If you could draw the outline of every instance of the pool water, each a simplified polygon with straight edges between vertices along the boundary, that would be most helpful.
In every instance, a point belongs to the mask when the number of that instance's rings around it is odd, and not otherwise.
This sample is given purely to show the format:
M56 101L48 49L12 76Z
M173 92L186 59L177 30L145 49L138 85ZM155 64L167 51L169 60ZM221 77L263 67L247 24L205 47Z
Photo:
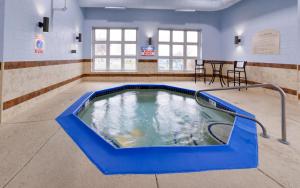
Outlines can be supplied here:
M233 125L234 117L230 115L201 107L196 102L193 96L173 92L165 90L134 89L97 97L92 100L85 108L78 113L79 118L95 132L110 143L119 148L145 147L162 146L193 146L218 145L225 144L216 139L216 135L227 142L231 132L232 126L223 126L215 124L214 128L209 129L209 125L213 123L225 123ZM206 104L209 102L201 101Z

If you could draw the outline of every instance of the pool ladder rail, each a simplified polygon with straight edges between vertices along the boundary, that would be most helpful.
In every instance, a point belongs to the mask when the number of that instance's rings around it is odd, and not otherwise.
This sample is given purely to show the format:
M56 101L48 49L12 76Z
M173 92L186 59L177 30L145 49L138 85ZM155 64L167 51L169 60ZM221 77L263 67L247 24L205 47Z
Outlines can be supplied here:
M286 95L282 88L273 84L265 83L263 84L257 84L245 86L239 86L223 88L217 88L209 89L199 90L195 92L195 99L198 104L203 107L222 112L232 115L247 119L255 122L261 127L262 131L262 132L261 136L265 138L269 138L268 134L266 129L261 122L254 118L246 116L242 114L219 108L203 104L199 99L199 94L203 92L216 91L236 90L240 89L257 88L271 88L279 92L281 97L281 139L278 141L284 144L289 145L289 142L287 141L286 120Z

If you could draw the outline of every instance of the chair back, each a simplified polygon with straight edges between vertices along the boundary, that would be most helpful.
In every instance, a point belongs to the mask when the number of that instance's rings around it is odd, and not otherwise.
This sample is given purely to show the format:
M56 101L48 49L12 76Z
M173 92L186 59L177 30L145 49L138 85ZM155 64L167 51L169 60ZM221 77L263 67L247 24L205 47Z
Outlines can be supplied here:
M248 61L235 61L234 64L234 69L245 69L247 62Z
M202 59L198 60L196 58L195 63L196 68L198 66L204 66L204 63Z

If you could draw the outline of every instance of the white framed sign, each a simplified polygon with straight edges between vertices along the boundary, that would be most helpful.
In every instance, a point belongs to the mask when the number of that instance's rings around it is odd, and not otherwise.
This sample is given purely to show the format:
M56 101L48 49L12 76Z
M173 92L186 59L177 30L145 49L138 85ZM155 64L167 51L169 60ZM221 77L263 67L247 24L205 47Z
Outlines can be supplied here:
M272 29L268 29L256 33L253 38L252 44L253 46L253 53L256 54L268 54L266 55L279 54L280 52L280 32L276 30Z

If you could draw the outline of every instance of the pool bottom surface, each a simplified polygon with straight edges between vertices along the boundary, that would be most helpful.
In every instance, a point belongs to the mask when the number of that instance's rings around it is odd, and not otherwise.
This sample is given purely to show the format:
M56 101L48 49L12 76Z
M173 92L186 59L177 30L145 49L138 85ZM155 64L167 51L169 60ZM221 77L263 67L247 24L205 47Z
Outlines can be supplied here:
M234 125L228 143L223 145L199 146L159 146L131 148L118 148L114 147L100 136L77 117L78 112L83 109L86 104L97 96L111 94L122 91L127 91L133 89L164 89L193 96L196 91L165 85L156 85L141 84L137 85L128 85L87 93L84 95L61 114L56 120L77 145L97 168L103 173L107 175L128 174L155 174L178 173L198 172L214 170L243 169L256 168L258 164L258 151L256 127L254 122L238 117L235 118ZM203 93L200 97L207 101L211 100L215 101L218 107L225 108L247 116L254 117L253 115L211 95Z
M94 98L85 109L81 110L78 116L82 120L94 131L115 146L120 148L133 147L171 146L188 146L211 145L219 145L227 142L231 132L232 126L223 126L217 122L225 123L233 125L234 117L222 112L219 112L205 108L200 107L192 96L164 90L150 90L136 89L115 93ZM214 127L210 128L208 125L215 123ZM207 103L204 99L202 103ZM218 141L223 140L223 142Z

